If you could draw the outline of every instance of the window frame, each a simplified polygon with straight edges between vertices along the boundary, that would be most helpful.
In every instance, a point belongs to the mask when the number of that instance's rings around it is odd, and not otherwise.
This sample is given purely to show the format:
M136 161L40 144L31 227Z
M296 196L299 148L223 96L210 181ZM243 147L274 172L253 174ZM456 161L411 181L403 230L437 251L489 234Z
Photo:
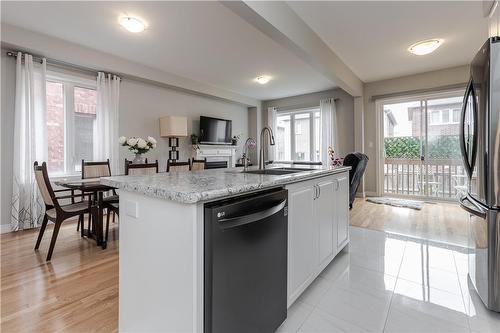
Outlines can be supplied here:
M93 90L97 91L97 82L90 79L83 78L75 75L71 75L55 72L47 72L46 78L46 82L50 82L62 84L64 112L64 172L52 172L48 175L51 177L61 177L81 175L81 171L76 171L70 168L75 162L75 146L74 135L70 135L75 131L74 121L75 119L74 115L75 111L74 88L76 87Z
M320 112L319 106L297 109L276 111L275 116L273 120L275 127L272 131L277 131L277 118L280 116L290 116L290 153L291 159L290 161L277 159L278 152L276 150L275 154L276 162L286 163L290 163L295 161L308 162L316 162L315 157L315 132L321 130L321 115L320 113L319 128L317 128L315 120L315 113ZM296 133L295 128L295 114L303 114L308 112L309 116L309 159L301 160L297 160L296 157L297 154L296 149L295 137ZM317 147L320 151L319 157L321 154L321 136L319 142L319 147Z

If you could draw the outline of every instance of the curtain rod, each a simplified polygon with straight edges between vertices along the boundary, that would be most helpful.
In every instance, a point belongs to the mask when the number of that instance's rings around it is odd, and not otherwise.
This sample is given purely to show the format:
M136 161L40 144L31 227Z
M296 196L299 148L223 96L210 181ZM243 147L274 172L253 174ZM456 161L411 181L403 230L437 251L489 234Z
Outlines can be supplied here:
M320 105L318 100L318 104L314 104L306 103L302 104L285 106L281 107L277 106L276 109L278 111L286 111L301 110L305 110L310 109L319 108ZM341 99L339 98L331 98L336 102L337 102ZM271 107L273 106L268 106Z
M75 71L96 76L98 72L104 72L119 76L122 81L125 80L133 81L158 87L172 90L192 95L194 95L221 101L228 103L240 105L249 107L246 104L228 99L220 97L173 85L137 76L129 75L122 73L111 73L105 70L96 70L98 69L78 65L58 60L35 55L33 55L33 59L41 63L43 57L46 59L47 64L63 69ZM6 55L12 57L17 58L17 53L20 52L24 55L24 51L7 50Z
M50 58L48 58L37 55L32 55L35 62L41 63L44 58L46 59L47 64L63 69L76 70L83 73L92 75L97 77L98 72L103 72L122 77L122 75L111 73L108 71L82 66L62 61ZM6 54L11 57L17 58L19 52L21 52L23 59L25 53L22 51L7 51Z

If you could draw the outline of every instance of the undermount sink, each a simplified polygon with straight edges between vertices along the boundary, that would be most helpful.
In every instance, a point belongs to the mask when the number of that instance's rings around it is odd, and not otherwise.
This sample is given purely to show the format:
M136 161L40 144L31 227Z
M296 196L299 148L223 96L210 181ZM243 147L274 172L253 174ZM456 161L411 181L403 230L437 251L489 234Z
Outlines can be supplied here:
M283 175L301 172L306 171L310 171L313 169L295 168L269 168L271 169L243 171L245 172L244 173L254 174L273 175Z

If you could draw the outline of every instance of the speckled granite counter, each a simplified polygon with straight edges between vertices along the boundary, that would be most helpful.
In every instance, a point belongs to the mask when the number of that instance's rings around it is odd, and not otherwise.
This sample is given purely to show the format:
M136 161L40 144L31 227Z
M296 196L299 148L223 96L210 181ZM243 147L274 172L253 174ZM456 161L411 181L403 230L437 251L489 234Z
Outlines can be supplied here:
M184 172L160 173L150 176L117 176L101 178L101 183L128 191L141 193L147 196L165 199L187 204L216 199L252 191L296 182L328 175L347 171L351 167L341 167L331 168L295 166L299 169L310 168L310 170L283 175L265 175L242 173L242 168L224 169ZM291 167L288 165L275 165L267 168L286 167ZM249 170L256 170L255 166Z

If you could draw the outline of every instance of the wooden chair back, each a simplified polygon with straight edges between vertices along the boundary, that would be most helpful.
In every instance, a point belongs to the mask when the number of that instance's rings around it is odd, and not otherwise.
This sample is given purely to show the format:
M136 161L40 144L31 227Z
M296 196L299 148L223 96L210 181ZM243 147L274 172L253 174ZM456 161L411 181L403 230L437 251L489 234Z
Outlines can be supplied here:
M87 162L82 159L82 168L81 166L82 174L82 179L93 178L107 177L111 176L110 164L108 159L105 161L91 162L87 161Z
M206 162L206 158L202 160L197 160L193 158L192 157L191 164L191 171L193 171L204 170L205 168Z
M152 175L158 173L158 162L156 159L155 163L151 163L137 164L127 163L126 159L125 166L125 174L128 175Z
M35 177L37 184L45 205L50 207L54 207L57 201L52 199L56 196L55 195L49 180L47 169L46 162L43 162L42 165L38 165L38 161L34 161L34 169Z
M189 161L185 162L173 162L169 160L167 162L167 172L173 172L186 171L190 171L191 168L190 163Z

